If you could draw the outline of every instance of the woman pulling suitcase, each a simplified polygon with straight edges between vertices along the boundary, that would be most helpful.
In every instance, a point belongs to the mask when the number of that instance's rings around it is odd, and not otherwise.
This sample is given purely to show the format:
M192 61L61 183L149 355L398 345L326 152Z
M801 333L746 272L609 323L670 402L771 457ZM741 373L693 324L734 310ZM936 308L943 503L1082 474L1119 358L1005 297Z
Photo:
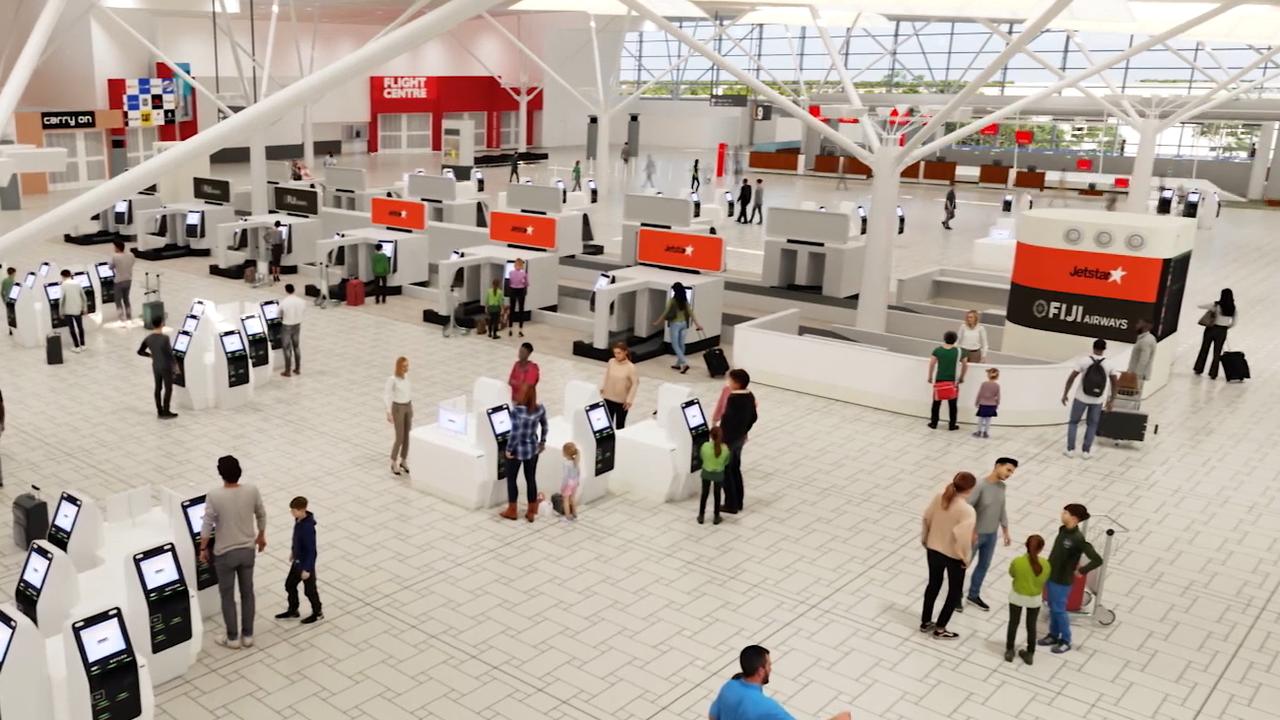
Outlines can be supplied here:
M1212 380L1217 378L1229 329L1236 326L1238 319L1238 311L1235 304L1232 289L1222 289L1218 301L1197 306L1207 311L1198 321L1204 328L1201 345L1193 368L1195 375L1200 375L1204 372L1206 360L1212 349L1212 358L1209 370L1209 376ZM1237 374L1228 368L1228 380L1233 380Z

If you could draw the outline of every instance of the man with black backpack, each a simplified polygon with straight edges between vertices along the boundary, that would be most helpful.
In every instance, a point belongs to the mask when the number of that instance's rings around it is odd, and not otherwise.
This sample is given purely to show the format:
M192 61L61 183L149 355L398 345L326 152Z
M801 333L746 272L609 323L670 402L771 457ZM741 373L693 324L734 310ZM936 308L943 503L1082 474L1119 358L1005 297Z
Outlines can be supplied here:
M1067 436L1067 447L1063 454L1069 458L1075 458L1075 447L1080 419L1085 418L1086 428L1082 448L1084 459L1091 459L1091 450L1104 406L1109 410L1113 402L1119 372L1104 356L1107 341L1098 338L1093 344L1092 354L1079 359L1066 382L1061 401L1066 406L1071 388L1078 375L1081 379L1071 404Z

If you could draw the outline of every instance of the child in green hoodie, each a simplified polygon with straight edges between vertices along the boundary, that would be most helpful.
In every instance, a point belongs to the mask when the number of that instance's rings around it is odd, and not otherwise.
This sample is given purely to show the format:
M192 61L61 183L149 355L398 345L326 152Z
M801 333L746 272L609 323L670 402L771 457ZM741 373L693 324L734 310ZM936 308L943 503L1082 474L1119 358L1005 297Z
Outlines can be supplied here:
M1027 553L1010 561L1009 572L1013 582L1009 598L1009 618L1005 656L1006 662L1012 662L1019 623L1022 611L1026 610L1027 649L1017 652L1027 665L1032 664L1035 645L1036 622L1042 602L1042 593L1051 572L1050 562L1039 558L1046 541L1039 535L1033 534L1027 538L1025 545Z

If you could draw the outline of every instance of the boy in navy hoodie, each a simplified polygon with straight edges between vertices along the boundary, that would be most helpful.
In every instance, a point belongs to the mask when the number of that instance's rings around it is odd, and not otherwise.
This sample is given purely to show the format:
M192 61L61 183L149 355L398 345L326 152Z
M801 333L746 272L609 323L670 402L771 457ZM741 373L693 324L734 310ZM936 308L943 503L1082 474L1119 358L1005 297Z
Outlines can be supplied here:
M321 603L318 592L315 571L317 554L316 531L316 522L313 514L307 510L308 502L305 497L297 496L290 503L290 511L295 519L290 560L291 566L285 582L288 606L286 611L276 615L276 619L288 619L300 617L299 611L300 603L297 591L299 581L303 584L305 594L310 604L312 614L301 620L301 624L311 624L323 618Z

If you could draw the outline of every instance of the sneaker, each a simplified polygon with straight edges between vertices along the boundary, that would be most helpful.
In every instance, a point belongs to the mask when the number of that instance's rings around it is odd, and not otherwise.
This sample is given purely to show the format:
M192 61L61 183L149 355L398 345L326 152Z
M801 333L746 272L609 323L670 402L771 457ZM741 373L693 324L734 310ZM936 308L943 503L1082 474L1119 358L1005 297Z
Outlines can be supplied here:
M160 415L163 419L173 419L178 417L177 413L170 412L166 412Z
M956 639L959 637L957 633L942 629L935 629L932 634L935 639L946 640L951 640Z
M1064 457L1072 459L1076 458L1075 457L1075 450L1065 450L1063 453Z
M283 377L288 378L292 376L292 372L285 370L287 371L282 372L281 375Z
M990 611L990 606L983 601L980 597L971 597L973 596L967 598L968 602L972 603L984 611Z
M1084 451L1082 454L1082 459L1087 461L1091 459L1092 457L1091 453L1088 451Z
M1050 635L1046 635L1037 641L1037 645L1044 647L1053 646L1060 644L1059 639Z
M1025 664L1029 665L1033 665L1033 652L1029 650L1026 649L1018 651L1018 656L1023 660Z
M1051 652L1055 654L1062 654L1067 652L1071 650L1072 646L1069 644L1064 642L1060 642L1051 649Z
M934 622L924 622L919 626L920 632L925 633L932 631L934 628Z
M713 525L718 525L722 523L723 519L720 515L716 515L713 520Z
M216 638L215 642L220 646L230 649L240 649L241 644L239 639L230 639L225 635L221 635Z
M935 422L929 422L927 426L931 429L936 429L937 427L937 423Z
M954 609L953 612L958 613L962 613L964 612L964 608L963 603L959 603Z
M291 619L300 618L300 613L296 610L287 610L274 616L278 620Z
M1011 649L1006 649L1004 654L1004 658L1006 662L1012 662L1015 654L1015 650Z
M313 624L320 620L324 619L323 613L313 613L305 618L301 620L301 624Z
M244 648L251 648L254 643L253 637L248 635L244 635L241 639L241 646Z
M704 524L704 517L703 515L699 515L698 517L697 515L697 523L701 525L702 524Z

